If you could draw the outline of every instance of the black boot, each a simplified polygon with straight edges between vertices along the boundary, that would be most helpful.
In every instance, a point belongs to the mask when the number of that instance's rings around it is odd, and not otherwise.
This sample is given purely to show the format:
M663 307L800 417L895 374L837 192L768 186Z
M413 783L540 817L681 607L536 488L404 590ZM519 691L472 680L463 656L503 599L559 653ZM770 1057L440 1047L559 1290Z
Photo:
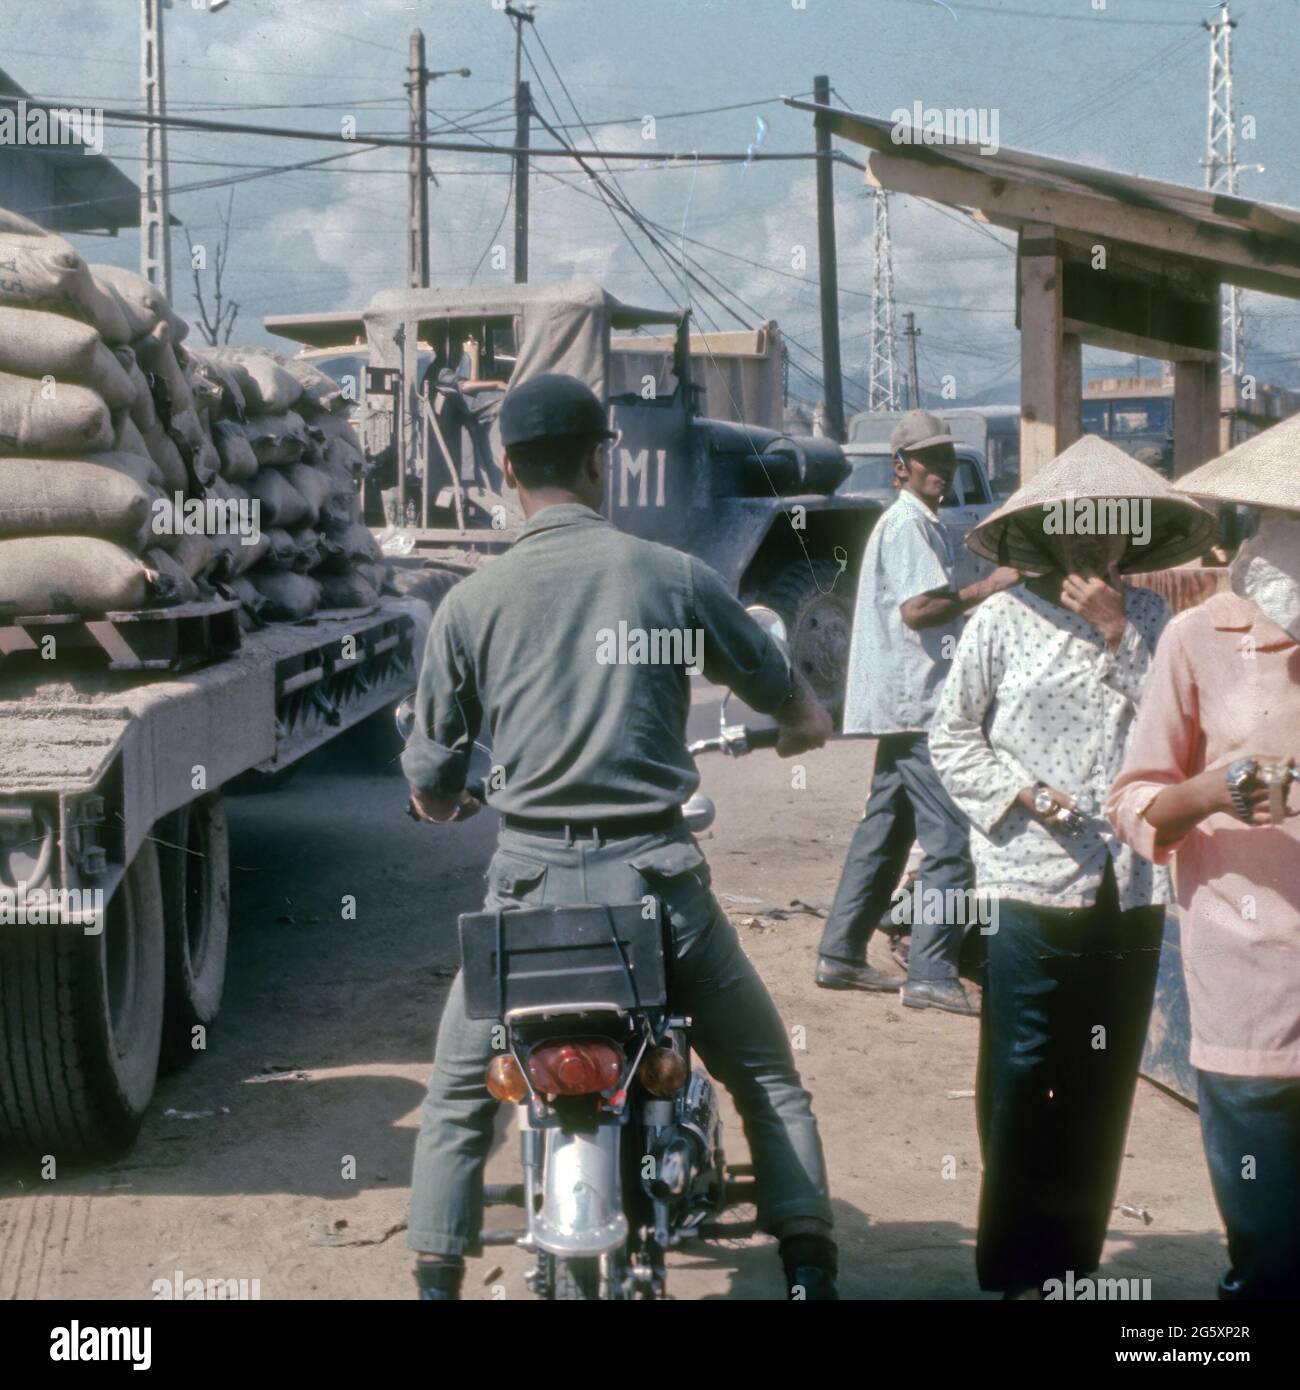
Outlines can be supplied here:
M779 1250L791 1301L838 1301L839 1297L836 1281L838 1260L836 1243L827 1236L813 1235L796 1235L779 1240Z
M462 1260L422 1260L417 1262L414 1272L419 1291L418 1295L419 1301L459 1301L465 1270Z

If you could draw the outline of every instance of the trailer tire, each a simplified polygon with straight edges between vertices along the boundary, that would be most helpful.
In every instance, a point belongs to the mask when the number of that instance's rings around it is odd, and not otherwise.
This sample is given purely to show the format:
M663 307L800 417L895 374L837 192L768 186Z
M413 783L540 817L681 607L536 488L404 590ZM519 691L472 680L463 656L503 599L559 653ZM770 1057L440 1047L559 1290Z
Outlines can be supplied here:
M89 936L81 926L21 925L0 929L0 1148L74 1162L117 1155L132 1145L155 1089L164 1010L164 926L162 893L156 848L146 840L109 903L101 932Z
M791 662L805 677L821 701L833 713L838 713L843 705L853 622L854 586L851 577L841 573L835 564L824 561L798 560L780 572L750 599L775 609L786 625Z
M225 977L229 929L229 838L224 803L218 792L185 805L159 822L156 832L164 906L166 949L165 1009L161 1063L164 1071L172 1071L195 1055L194 1028L211 1025L219 1012Z

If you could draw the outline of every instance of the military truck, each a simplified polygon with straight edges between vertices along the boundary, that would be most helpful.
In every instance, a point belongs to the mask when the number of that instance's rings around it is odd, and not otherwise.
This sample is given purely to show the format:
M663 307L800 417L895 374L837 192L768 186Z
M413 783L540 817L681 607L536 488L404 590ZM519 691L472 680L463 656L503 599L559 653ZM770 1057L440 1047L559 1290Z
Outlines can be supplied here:
M282 775L309 753L371 716L383 720L414 683L432 615L415 599L385 598L372 610L240 633L237 602L192 606L202 614L167 609L88 620L31 619L0 630L0 1151L81 1159L115 1154L132 1142L154 1093L157 1072L183 1061L218 1013L225 971L230 875L223 792L261 777ZM56 662L40 659L52 639L65 654Z
M604 511L618 527L697 555L716 568L744 601L773 607L786 622L794 659L826 704L839 705L847 663L857 562L882 503L835 493L850 467L835 441L702 417L692 365L690 314L680 308L652 309L623 303L590 279L571 279L558 283L380 292L362 313L268 319L267 328L304 343L328 371L326 347L338 347L341 362L360 352L358 325L365 340L366 382L359 422L368 455L376 464L367 518L383 529L390 554L418 557L431 569L455 574L511 544L522 522L516 498L503 484L497 414L506 388L545 371L564 371L586 381L606 401L618 441L611 449ZM654 352L671 340L670 370L649 371L631 381L610 340L640 333Z

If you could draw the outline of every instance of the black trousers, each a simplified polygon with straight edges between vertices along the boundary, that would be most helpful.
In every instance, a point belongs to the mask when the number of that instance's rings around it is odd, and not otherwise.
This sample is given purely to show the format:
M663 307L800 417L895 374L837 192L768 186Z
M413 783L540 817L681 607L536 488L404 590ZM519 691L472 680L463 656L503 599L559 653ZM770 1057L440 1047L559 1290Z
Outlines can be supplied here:
M871 788L864 816L853 836L819 946L820 956L856 964L865 963L869 939L880 921L889 912L915 836L924 852L918 876L923 889L966 894L975 884L969 849L969 824L948 795L932 765L925 733L884 735L879 739ZM911 981L955 982L966 924L960 921L912 922L908 975Z
M1300 1078L1249 1077L1199 1071L1198 1084L1202 1132L1215 1198L1227 1229L1230 1268L1218 1287L1222 1299L1300 1299Z
M1016 900L999 899L995 930L986 937L987 960L982 1009L976 1104L984 1171L979 1210L976 1259L980 1286L989 1291L1043 1284L1047 1279L1090 1274L1097 1269L1116 1190L1127 1128L1155 986L1165 912L1160 906L1120 911L1113 874L1108 870L1094 907L1078 909L1046 909Z

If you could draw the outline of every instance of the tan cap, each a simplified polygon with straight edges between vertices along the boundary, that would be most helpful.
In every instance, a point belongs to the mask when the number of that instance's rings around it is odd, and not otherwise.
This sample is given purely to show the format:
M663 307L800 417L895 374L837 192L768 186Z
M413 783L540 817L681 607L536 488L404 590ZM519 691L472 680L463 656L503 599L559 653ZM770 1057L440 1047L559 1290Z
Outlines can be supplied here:
M1144 572L1170 568L1203 555L1214 542L1217 526L1215 515L1173 489L1159 473L1097 435L1084 435L1050 462L966 536L967 545L975 553L996 564L1009 565L1030 573L1043 573L1045 521L1044 509L1055 504L1091 499L1095 501L1150 500L1150 539L1144 546L1132 540L1118 568L1124 572Z
M1220 502L1296 511L1300 511L1300 416L1294 416L1270 427L1176 480L1174 486L1180 492Z
M890 447L893 452L903 451L912 452L943 444L954 444L958 442L952 434L948 433L943 423L937 415L921 409L914 409L905 413L894 428L890 437Z

